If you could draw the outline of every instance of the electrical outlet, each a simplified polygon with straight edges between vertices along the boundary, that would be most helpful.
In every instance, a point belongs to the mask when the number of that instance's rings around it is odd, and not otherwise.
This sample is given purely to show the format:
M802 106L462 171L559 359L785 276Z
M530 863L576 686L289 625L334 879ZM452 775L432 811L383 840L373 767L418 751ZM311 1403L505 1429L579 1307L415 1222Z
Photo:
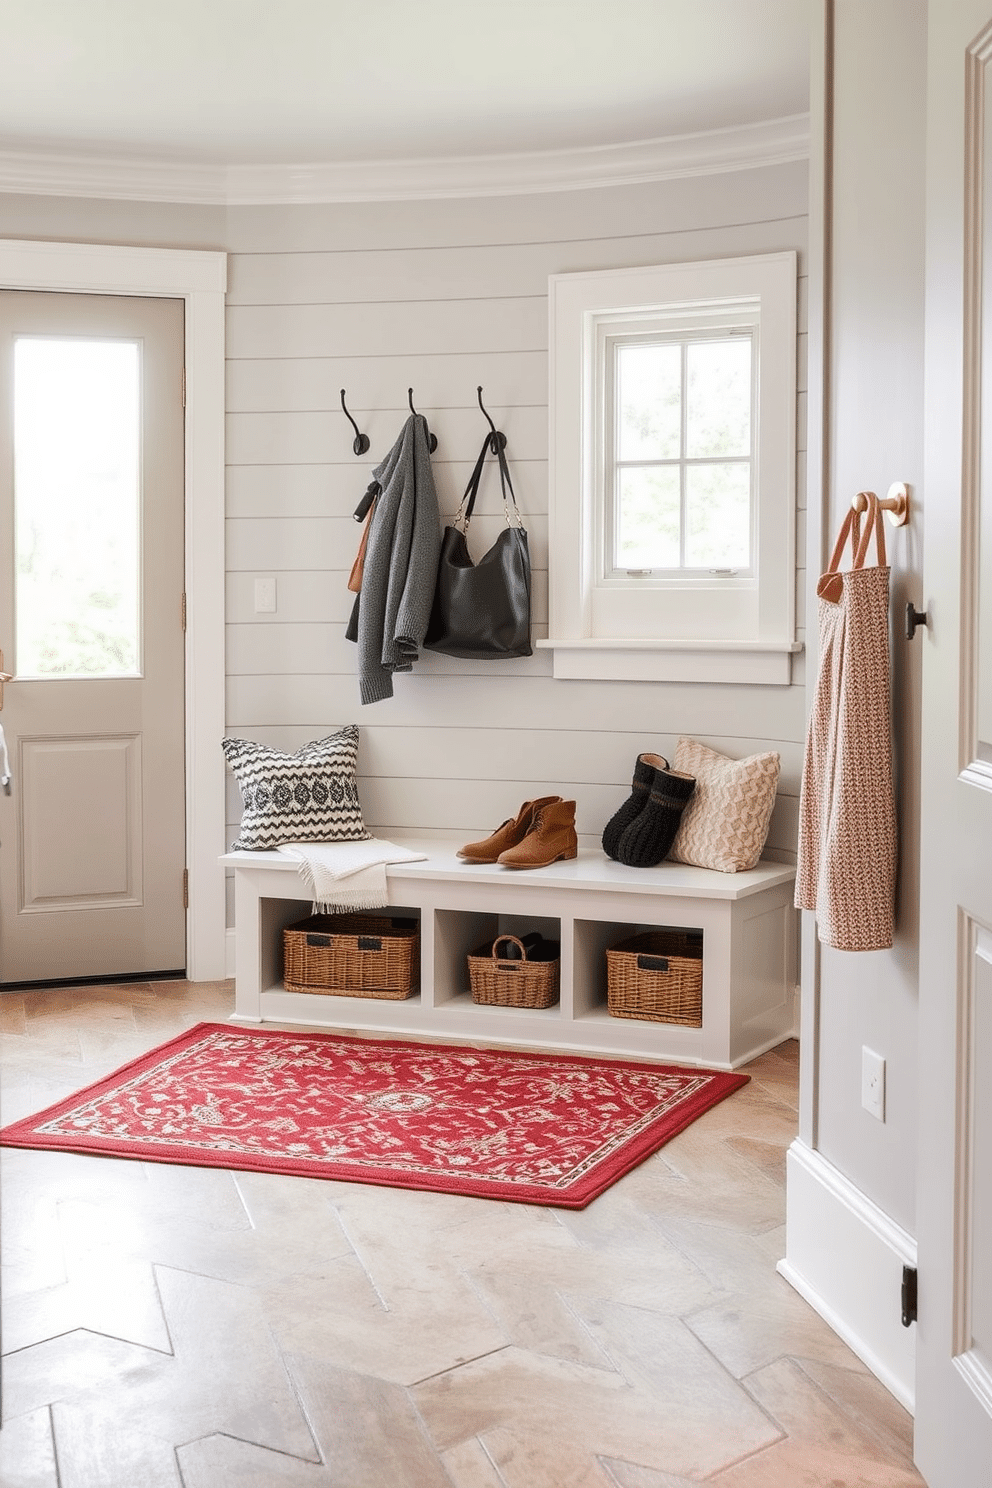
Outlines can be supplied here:
M274 613L277 607L276 596L276 579L273 577L255 578L254 587L254 613Z
M885 1059L867 1046L863 1046L862 1055L862 1104L865 1110L880 1121L885 1122Z

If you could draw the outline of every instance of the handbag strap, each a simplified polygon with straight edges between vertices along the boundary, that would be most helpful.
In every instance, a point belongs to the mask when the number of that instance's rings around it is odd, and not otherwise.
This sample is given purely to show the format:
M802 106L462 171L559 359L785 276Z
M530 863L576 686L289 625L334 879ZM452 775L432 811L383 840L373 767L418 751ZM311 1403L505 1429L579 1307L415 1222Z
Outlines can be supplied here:
M365 519L382 489L378 480L373 479L360 501L353 514L354 520L360 522Z
M876 562L878 566L886 566L887 560L882 505L874 492L868 492L867 520L863 537L854 541L854 556L852 566L856 569L863 568L872 532L874 531L876 550Z
M493 448L494 436L487 434L454 520L454 525L465 535L468 531L478 493L487 453ZM498 461L505 519L508 526L523 527L512 484L503 446L496 440L496 453Z
M840 564L847 541L851 538L852 558L851 571L859 570L864 567L871 536L875 534L877 563L880 568L886 566L886 552L882 508L875 493L864 492L867 501L866 520L863 532L861 525L861 512L852 505L844 519L828 567L818 581L816 591L819 598L837 603L843 590L843 579L839 571Z
M861 513L853 507L849 509L842 524L825 576L837 574L849 535L852 543L852 570L863 569L873 531L876 539L876 553L878 566L886 566L886 550L882 508L874 492L864 492L867 499L867 519L863 533L861 529Z

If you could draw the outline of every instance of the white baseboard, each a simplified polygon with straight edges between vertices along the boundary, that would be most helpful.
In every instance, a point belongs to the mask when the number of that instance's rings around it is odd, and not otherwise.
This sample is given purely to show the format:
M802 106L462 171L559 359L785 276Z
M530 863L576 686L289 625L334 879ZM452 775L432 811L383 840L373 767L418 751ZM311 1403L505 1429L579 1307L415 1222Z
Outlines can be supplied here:
M915 1406L915 1325L904 1329L901 1322L902 1266L916 1266L916 1241L820 1154L797 1139L789 1149L787 1188L787 1253L778 1270L911 1414Z
M236 932L232 926L226 929L225 950L225 978L233 978L236 973L235 949L236 945Z

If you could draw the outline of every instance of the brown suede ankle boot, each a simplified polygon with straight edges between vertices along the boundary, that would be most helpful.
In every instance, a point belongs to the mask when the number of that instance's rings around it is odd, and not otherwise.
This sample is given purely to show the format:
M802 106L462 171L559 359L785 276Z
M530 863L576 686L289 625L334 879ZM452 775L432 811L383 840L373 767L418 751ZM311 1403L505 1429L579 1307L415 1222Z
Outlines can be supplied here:
M524 802L521 806L516 818L505 821L485 840L468 844L457 852L458 857L469 862L481 864L491 864L497 862L501 853L515 846L523 840L532 829L536 815L540 809L561 801L561 796L551 796Z
M541 868L561 859L574 859L577 854L577 838L575 830L575 801L559 800L543 805L536 811L532 830L517 844L499 854L498 862L505 867L515 869Z

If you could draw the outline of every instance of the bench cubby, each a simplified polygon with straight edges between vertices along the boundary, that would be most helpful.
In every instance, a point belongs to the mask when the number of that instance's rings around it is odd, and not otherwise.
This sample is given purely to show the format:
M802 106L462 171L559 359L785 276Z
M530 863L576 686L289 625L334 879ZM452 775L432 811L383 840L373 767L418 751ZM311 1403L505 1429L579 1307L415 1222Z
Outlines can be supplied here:
M559 920L539 916L505 915L495 911L475 912L437 908L434 913L433 1002L435 1008L477 1006L472 1003L467 956L501 934L523 935L535 929L548 937L560 940L561 929ZM527 1011L543 1013L545 1017L557 1015L558 1007L547 1009L533 1009Z
M599 850L580 850L577 859L526 872L462 863L449 839L402 839L427 855L426 860L392 865L387 868L388 912L419 917L421 925L421 991L403 1002L285 991L282 984L282 928L311 913L294 861L275 852L231 852L221 859L235 875L236 1005L232 1021L373 1030L411 1036L619 1054L730 1070L795 1033L795 912L792 907L794 868L765 861L749 872L728 874L666 862L653 869L631 869L609 861ZM700 1029L608 1014L606 949L632 934L662 926L703 932L703 1011ZM499 933L521 933L534 929L561 942L561 999L548 1010L482 1006L472 1002L465 956Z

